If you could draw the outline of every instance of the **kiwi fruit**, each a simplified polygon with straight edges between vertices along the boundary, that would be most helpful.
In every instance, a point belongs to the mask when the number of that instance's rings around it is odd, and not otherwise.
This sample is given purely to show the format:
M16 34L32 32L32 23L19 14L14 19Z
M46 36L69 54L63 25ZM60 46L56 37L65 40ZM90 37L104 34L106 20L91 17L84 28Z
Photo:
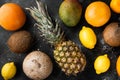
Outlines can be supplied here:
M103 37L105 42L109 45L113 47L117 47L120 46L120 24L117 22L113 22L108 25L106 27L103 32Z
M23 53L27 51L30 47L32 42L33 41L32 36L28 31L22 30L23 31L18 31L12 34L9 39L8 38L7 44L10 50L15 53Z

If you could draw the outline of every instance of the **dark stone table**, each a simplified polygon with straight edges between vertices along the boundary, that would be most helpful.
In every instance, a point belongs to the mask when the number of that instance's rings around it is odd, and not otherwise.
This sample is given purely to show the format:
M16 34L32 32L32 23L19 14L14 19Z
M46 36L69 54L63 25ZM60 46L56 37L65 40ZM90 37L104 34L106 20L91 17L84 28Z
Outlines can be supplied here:
M112 13L112 15L108 23L103 26L104 27L99 28L95 28L88 24L84 18L85 8L86 10L87 5L96 0L79 0L82 5L83 9L82 16L80 21L78 25L73 28L66 27L62 22L61 20L60 23L61 27L65 32L66 38L73 41L77 44L79 45L85 55L87 60L87 64L85 70L77 75L78 76L66 76L60 69L56 63L53 57L53 49L55 49L42 38L44 37L40 37L40 33L37 28L34 25L35 22L31 16L30 17L29 11L25 10L25 8L32 6L36 6L35 0L0 0L0 6L5 3L7 2L11 2L18 3L24 10L26 14L27 18L27 20L25 24L21 30L26 30L30 32L33 35L34 41L30 50L25 53L19 54L14 53L10 51L6 43L11 34L15 32L4 30L1 26L0 29L0 70L4 64L8 62L14 61L17 67L17 72L14 78L10 80L30 80L23 72L22 67L22 63L26 55L30 53L29 52L36 50L40 50L46 53L52 60L54 66L52 74L45 80L120 80L120 79L117 75L116 70L116 60L117 58L120 54L120 47L114 48L111 47L106 44L105 43L102 37L102 31L104 30L105 26L112 22L119 21L119 15L111 11ZM83 25L91 27L95 32L97 34L97 38L98 40L96 45L94 49L90 50L82 46L79 40L78 35L78 34L81 29ZM105 53L107 54L111 61L111 63L110 67L108 71L102 74L98 75L95 73L94 66L94 61L98 55L105 54ZM60 4L63 1L61 0L42 0L44 3L48 5L48 10L54 21L57 17L57 19L60 20L58 15L58 11ZM111 0L101 0L103 1L109 5L109 4ZM0 74L0 80L3 80L2 76ZM0 16L2 16L1 14Z

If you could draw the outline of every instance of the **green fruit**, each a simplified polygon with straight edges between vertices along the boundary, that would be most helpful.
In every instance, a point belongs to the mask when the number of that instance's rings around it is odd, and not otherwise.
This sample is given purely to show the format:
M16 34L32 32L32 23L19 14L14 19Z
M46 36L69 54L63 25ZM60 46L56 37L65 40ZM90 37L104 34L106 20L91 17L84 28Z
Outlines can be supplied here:
M71 26L72 27L77 25L81 17L82 11L82 7L80 3L79 4L78 0L64 0L61 4L59 10L59 14L60 18L64 23L65 24L68 26Z

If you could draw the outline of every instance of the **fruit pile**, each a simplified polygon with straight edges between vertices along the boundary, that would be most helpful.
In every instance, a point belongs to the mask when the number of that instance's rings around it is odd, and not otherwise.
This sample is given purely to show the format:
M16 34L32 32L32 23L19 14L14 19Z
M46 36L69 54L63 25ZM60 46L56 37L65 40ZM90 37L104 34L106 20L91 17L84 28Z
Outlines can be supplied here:
M102 30L102 33L99 34L102 35L103 43L104 41L107 46L112 47L111 51L115 48L119 48L120 46L120 24L118 21L114 22L110 22L111 16L112 18L112 13L119 15L120 13L120 1L118 0L111 0L109 5L102 1L94 1L90 3L86 6L85 10L82 8L84 4L82 4L77 0L65 0L60 3L60 4L58 12L59 18L60 20L55 19L55 20L49 15L47 6L45 3L44 5L42 1L37 1L34 3L38 6L31 7L31 6L26 8L26 13L28 10L28 12L32 18L35 22L33 26L39 32L40 38L43 38L45 42L46 42L52 46L53 46L52 52L52 56L53 57L49 56L49 52L46 52L35 49L36 50L31 50L32 47L33 49L33 44L36 43L34 35L28 30L26 30L26 25L28 20L27 19L26 15L27 15L22 7L18 4L12 2L3 4L0 9L0 20L0 24L1 28L5 30L7 32L13 32L12 33L6 42L9 49L12 53L12 54L17 53L14 55L22 55L26 54L24 58L20 64L22 64L22 70L27 77L34 80L42 80L47 78L51 75L54 70L55 64L56 63L57 65L66 76L69 76L74 75L76 78L79 73L84 74L88 71L88 67L92 65L92 69L94 69L94 74L99 75L106 74L111 68L112 60L111 58L107 52L113 53L109 51L108 51L101 53L99 53L103 51L96 51L97 54L93 54L91 55L96 57L91 57L94 63L90 63L87 51L94 51L99 48L98 44L99 42L99 38L96 31L94 30ZM1 73L2 77L6 80L12 79L12 78L16 77L17 70L18 68L17 63L11 60L9 60L2 66L1 70ZM66 27L72 29L77 27L78 26L82 26L79 30L77 35L78 35L80 44L76 42L72 41L72 39L66 39L67 34L66 36L64 29L61 29L65 26ZM116 60L115 67L116 73L119 78L120 74L120 57L118 52L117 54L113 54L119 59ZM62 22L64 26L61 27L59 26L61 26L58 21ZM86 24L82 25L82 19Z

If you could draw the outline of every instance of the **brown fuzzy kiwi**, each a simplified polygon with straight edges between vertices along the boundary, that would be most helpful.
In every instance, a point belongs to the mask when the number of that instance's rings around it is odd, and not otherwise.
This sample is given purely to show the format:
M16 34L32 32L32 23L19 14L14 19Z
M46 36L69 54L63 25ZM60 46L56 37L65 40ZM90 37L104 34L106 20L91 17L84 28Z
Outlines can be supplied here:
M30 47L32 42L32 38L31 34L27 31L23 30L24 31L19 31L12 34L9 39L8 38L7 44L11 51L15 53L23 53L27 51Z
M103 32L103 37L106 43L111 46L113 47L117 47L120 46L120 26L118 22L114 22L112 23L111 23L107 26L106 27Z

